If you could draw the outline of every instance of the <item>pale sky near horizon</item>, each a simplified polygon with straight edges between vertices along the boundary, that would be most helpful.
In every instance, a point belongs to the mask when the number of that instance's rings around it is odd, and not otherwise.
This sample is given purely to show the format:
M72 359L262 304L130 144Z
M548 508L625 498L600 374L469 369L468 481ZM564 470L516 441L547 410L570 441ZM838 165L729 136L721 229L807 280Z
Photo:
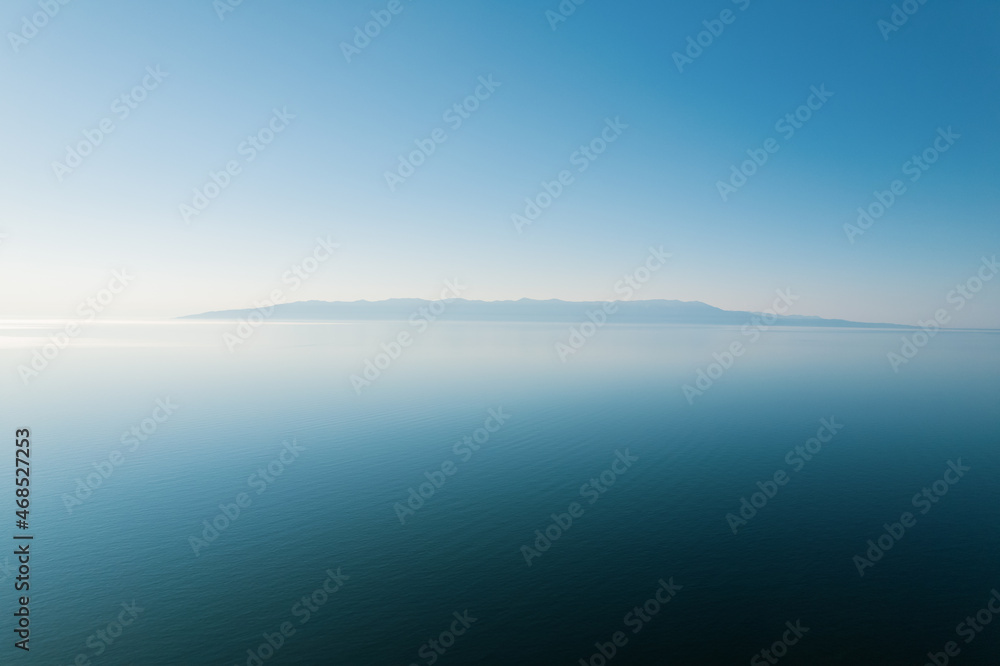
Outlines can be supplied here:
M38 0L9 0L0 9L0 72L6 93L0 103L0 318L70 318L122 268L135 277L107 308L106 319L152 318L247 307L280 288L286 300L378 300L397 297L436 298L449 277L468 285L465 299L613 300L615 283L645 260L649 247L663 247L673 257L634 297L701 301L730 310L764 310L780 287L800 296L793 313L854 320L912 324L946 308L955 327L1000 327L1000 279L988 280L959 311L948 294L977 275L984 259L1000 254L1000 187L996 184L1000 104L1000 5L983 0L928 2L890 31L894 2L865 0L785 6L760 0L585 2L563 21L552 22L559 0L513 2L400 0L398 15L388 13L389 0L345 2L246 0L221 17L212 0L71 2L40 22ZM573 178L538 219L518 233L512 220L564 170ZM180 208L232 161L240 170L202 212L186 221ZM750 154L760 156L769 138L778 149L724 200L718 185ZM861 234L845 232L862 207L878 206L895 180L900 181L892 205ZM411 174L391 188L384 174L428 140L435 148ZM319 237L339 245L299 286L287 273L313 255ZM63 169L68 149L95 136L105 118L113 128L74 169ZM344 48L366 24L390 14L392 20L347 57ZM602 135L613 138L593 160L576 151ZM274 140L259 150L245 141L270 125ZM680 64L674 54L718 26ZM479 92L465 118L447 110ZM809 118L793 127L778 121L798 110ZM931 165L912 161L927 150Z

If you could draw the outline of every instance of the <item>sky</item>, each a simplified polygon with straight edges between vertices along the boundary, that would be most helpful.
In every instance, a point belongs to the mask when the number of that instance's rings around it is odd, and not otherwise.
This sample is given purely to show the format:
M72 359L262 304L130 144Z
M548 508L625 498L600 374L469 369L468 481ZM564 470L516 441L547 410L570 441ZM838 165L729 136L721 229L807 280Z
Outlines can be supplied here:
M104 310L109 319L156 318L251 306L279 290L283 301L437 298L446 280L459 280L465 299L616 299L614 285L661 246L672 258L633 297L696 300L726 309L762 311L782 288L798 295L794 314L911 324L954 306L948 297L958 285L980 286L950 320L952 326L1000 328L1000 280L976 283L977 272L1000 248L998 217L1000 6L988 0L915 2L894 14L893 2L780 3L757 0L686 2L407 0L394 1L159 0L7 0L0 9L0 81L0 318L71 318L123 270L130 279ZM881 216L859 228L858 207L877 209L891 199ZM529 221L526 199L547 205ZM732 173L756 155L744 182ZM319 237L336 251L317 251Z

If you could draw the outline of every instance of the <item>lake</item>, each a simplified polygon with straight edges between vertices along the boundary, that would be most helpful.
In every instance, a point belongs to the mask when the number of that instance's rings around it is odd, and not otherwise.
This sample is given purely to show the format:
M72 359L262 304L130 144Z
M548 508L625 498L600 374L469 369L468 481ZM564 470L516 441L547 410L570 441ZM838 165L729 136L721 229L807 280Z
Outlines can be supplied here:
M223 340L236 326L223 322L89 323L24 381L18 372L63 324L10 321L0 327L2 420L8 432L31 430L31 653L6 648L3 663L92 664L767 664L923 664L953 641L959 664L995 663L1000 633L988 605L1000 584L1000 409L1000 335L990 332L941 332L895 370L886 355L900 350L903 331L775 327L751 341L735 326L606 325L562 361L555 346L569 337L567 324L436 322L399 350L391 344L408 323L264 324L234 347ZM13 641L15 559L9 547L3 578L4 634ZM14 532L13 454L0 473ZM725 356L734 340L745 343L741 356Z

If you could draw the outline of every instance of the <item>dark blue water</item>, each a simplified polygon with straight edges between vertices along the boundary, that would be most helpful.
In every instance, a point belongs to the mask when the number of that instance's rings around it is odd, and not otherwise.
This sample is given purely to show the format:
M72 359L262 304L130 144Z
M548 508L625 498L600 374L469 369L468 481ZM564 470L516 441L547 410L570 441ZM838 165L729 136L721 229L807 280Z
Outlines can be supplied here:
M232 354L222 342L220 324L107 325L88 331L25 387L14 371L2 379L3 424L12 450L14 428L32 430L31 653L3 647L2 663L71 664L81 655L92 664L537 664L765 664L765 648L782 664L922 664L954 640L960 664L998 663L1000 624L959 625L982 609L1000 583L1000 410L1000 337L985 332L939 335L895 373L885 355L900 348L899 332L795 329L768 331L690 405L681 390L741 333L731 328L607 326L565 364L553 348L567 333L564 326L455 323L432 328L357 395L349 380L403 324L268 325ZM24 363L50 329L27 325L3 329L0 346L5 368ZM13 642L14 580L2 580L3 635ZM0 538L10 539L14 521L12 464L0 468L0 485L11 513ZM881 535L892 546L860 576L857 561ZM905 511L914 517L899 539L883 535L898 522ZM117 449L111 473L86 494L88 474L94 483ZM760 505L737 523L743 497ZM913 500L926 487L935 500Z

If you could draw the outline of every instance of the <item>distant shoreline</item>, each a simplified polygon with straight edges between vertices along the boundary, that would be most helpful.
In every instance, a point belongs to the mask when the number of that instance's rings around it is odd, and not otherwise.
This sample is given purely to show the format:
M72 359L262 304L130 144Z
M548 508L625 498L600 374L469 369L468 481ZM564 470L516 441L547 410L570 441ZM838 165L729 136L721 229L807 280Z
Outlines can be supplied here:
M800 315L780 314L774 311L757 312L724 310L696 301L654 300L576 302L556 300L479 301L455 298L450 300L394 299L379 301L305 301L262 305L255 308L215 311L183 316L177 320L236 320L252 318L258 321L317 323L385 321L407 321L415 318L456 322L567 323L602 320L608 323L635 324L721 325L725 326L758 325L790 327L913 330L921 327L901 324L860 322Z

